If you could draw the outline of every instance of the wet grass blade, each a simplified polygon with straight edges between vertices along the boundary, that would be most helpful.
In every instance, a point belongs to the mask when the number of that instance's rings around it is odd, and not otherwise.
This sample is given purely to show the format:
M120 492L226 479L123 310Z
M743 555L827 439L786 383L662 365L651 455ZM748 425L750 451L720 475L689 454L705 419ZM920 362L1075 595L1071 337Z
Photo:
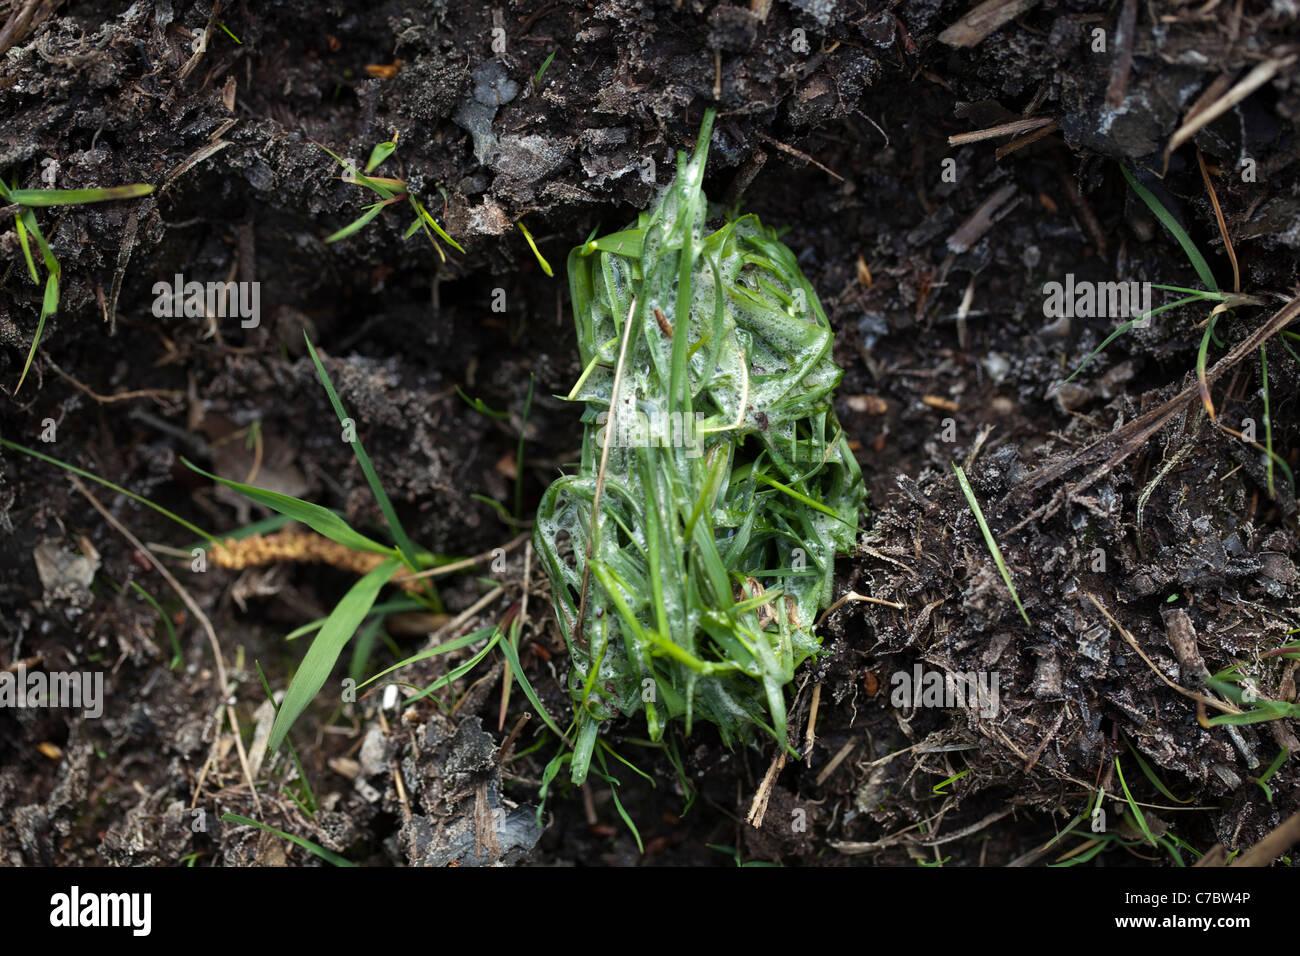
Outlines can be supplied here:
M974 515L989 550L1002 577L1025 623L1030 626L1030 621L1017 593L1012 577L997 543L987 524L975 494L962 468L954 462L953 466L960 487Z
M267 752L274 752L280 745L298 716L305 710L325 683L342 651L373 606L380 591L400 566L398 558L390 558L369 572L352 586L335 607L318 634L291 680L273 725Z

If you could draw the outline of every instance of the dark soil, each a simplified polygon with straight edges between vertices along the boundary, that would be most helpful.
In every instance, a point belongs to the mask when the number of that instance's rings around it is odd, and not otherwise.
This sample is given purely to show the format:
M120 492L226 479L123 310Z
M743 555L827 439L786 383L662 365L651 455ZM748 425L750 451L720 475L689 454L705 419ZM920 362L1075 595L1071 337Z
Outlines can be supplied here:
M494 654L444 698L384 711L380 692L343 705L328 687L291 735L319 809L307 815L288 755L266 758L250 790L235 739L255 759L254 729L271 718L255 661L281 692L307 646L283 635L331 610L356 576L308 563L191 573L193 535L122 494L86 485L117 522L160 557L212 623L232 690L227 710L206 630L140 550L54 467L5 448L0 464L0 667L104 671L106 711L0 708L0 862L8 864L320 864L302 848L219 816L247 815L364 864L534 863L1049 864L1085 842L1079 835L1042 847L1104 792L1110 843L1085 865L1171 864L1171 852L1247 849L1298 809L1295 721L1205 727L1183 689L1239 661L1262 698L1295 702L1297 661L1268 654L1300 625L1296 499L1285 473L1225 429L1265 431L1260 350L1225 360L1300 289L1300 95L1295 4L1136 4L1136 30L1116 30L1128 7L1045 0L980 40L947 32L969 8L958 2L501 2L208 4L183 1L0 3L0 174L30 189L53 167L60 189L148 182L161 188L140 200L37 210L63 271L62 294L26 384L13 394L41 309L11 222L0 235L0 436L87 470L221 534L264 516L179 461L303 496L380 535L381 517L301 342L308 330L412 539L439 555L481 555L519 535L483 497L513 505L515 444L524 430L523 516L579 448L578 412L561 401L580 372L562 270L568 248L649 206L710 104L719 109L706 189L782 227L830 315L845 376L836 404L872 494L859 552L842 560L838 588L896 604L848 603L825 621L825 655L795 679L792 739L803 755L764 784L775 748L728 750L707 726L679 742L684 780L635 719L609 727L609 740L655 784L620 766L618 796L645 843L641 854L606 785L553 786L537 828L538 784L557 743L543 729L516 686L501 715L503 660ZM1211 348L1213 421L1191 387L1206 307L1167 312L1119 339L1065 389L1053 389L1117 324L1108 318L1044 319L1042 284L1066 279L1200 284L1184 253L1122 178L1127 164L1185 226L1227 289L1234 272L1196 156L1200 150L1234 247L1240 289L1264 302L1223 316ZM517 546L490 570L440 579L453 615L499 584L505 593L460 629L481 628L526 608L520 658L549 713L568 720L564 650L538 566ZM315 142L356 160L396 134L399 148L381 172L402 177L466 251L441 258L395 209L342 243L323 243L369 201ZM154 285L186 279L260 281L262 322L153 317ZM926 671L997 674L1000 708L894 706L894 676ZM1300 465L1296 402L1300 363L1274 336L1266 349L1273 449L1286 464ZM1164 150L1193 107L1274 63L1265 81L1167 157ZM964 465L1032 623L1020 618L952 471ZM1010 152L1008 135L951 147L948 137L1029 117L1060 124ZM392 622L364 668L366 676L425 646ZM419 662L401 678L424 687L469 653ZM175 624L183 656L174 668L168 633L131 581L153 594ZM546 277L514 223L523 219L558 275ZM1123 799L1125 783L1161 846L1146 843ZM768 798L760 827L745 822L758 791ZM1256 781L1284 748L1291 754L1262 787ZM455 387L506 416L476 412ZM1193 656L1174 648L1191 627Z

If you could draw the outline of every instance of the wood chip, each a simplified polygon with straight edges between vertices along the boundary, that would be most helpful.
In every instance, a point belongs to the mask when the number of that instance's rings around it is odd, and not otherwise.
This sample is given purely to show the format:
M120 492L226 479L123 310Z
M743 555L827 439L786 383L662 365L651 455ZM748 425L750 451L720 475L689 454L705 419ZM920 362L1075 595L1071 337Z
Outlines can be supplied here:
M953 47L970 47L979 43L990 34L1011 20L1034 7L1039 0L987 0L970 11L939 35L939 41Z

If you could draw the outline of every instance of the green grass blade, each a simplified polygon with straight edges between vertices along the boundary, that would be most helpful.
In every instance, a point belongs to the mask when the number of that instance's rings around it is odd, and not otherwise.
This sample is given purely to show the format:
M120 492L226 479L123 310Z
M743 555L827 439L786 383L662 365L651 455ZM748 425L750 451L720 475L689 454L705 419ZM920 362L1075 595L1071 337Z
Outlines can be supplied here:
M521 220L515 224L523 234L530 248L545 274L549 277L553 277L553 270L549 263L540 252L532 235Z
M392 555L395 550L355 531L335 513L321 506L290 496L227 479L208 472L190 462L182 456L181 461L194 471L235 490L257 502L306 525L318 533L342 545L356 550L388 555Z
M485 646L469 659L406 700L404 705L408 705L431 694L445 686L450 685L477 667L493 648L502 642L502 633L499 628L493 627L491 637Z
M224 547L217 538L188 521L149 500L99 476L66 463L52 457L0 437L0 446L2 446L56 466L128 497L152 509L204 539L215 547Z
M336 242L346 238L356 233L374 219L382 212L384 207L384 203L375 203L367 208L365 213L357 219L324 239L327 244Z
M134 184L109 188L64 190L56 189L11 189L9 197L12 202L31 207L45 207L86 204L107 201L137 198L152 193L154 189L153 185L141 184Z
M1193 798L1181 799L1177 797L1170 791L1127 737L1123 738L1129 751L1137 761L1142 772L1161 794L1175 803L1186 804L1193 802Z
M30 276L35 284L39 285L39 276L31 252L27 229L24 223L22 214L16 214L15 219L15 228L28 270Z
M289 841L337 867L353 867L357 865L339 855L328 850L305 838L271 827L253 819L240 815L227 812L221 816L220 821L248 826L267 832Z
M987 524L975 494L962 468L954 462L953 466L960 487L974 515L989 550L1002 577L1025 623L1030 626L1030 621L1017 593L1012 577L997 543Z
M1123 775L1119 757L1115 757L1115 763L1116 771L1128 804L1138 827L1148 842L1153 846L1158 846L1157 842L1151 832L1143 814L1130 792Z
M397 147L396 142L390 141L377 144L373 149L365 167L365 172L370 173L389 158Z
M1126 332L1139 322L1143 321L1163 312L1172 309L1197 301L1201 301L1209 297L1202 293L1197 293L1171 303L1165 304L1126 322L1111 332L1060 385L1067 384L1081 372L1088 365L1115 339Z
M47 318L57 310L59 295L59 271L48 272L42 307L36 330L14 393L16 395L21 388L30 369L40 341Z
M390 558L358 580L338 603L310 647L290 683L272 728L267 752L277 750L296 719L308 706L325 683L342 651L374 604L380 591L401 564L397 558Z
M564 740L566 736L551 717L539 698L523 670L516 649L507 641L501 641L499 645L511 666L512 675L519 685L527 698L547 726L558 736Z
M1208 264L1186 231L1177 220L1151 192L1135 179L1128 169L1121 164L1121 170L1128 184L1182 247L1185 254L1200 278L1207 288L1215 292L1219 292L1219 287Z
M551 65L558 51L554 49L545 59L533 78L535 85L540 83L544 75Z
M163 624L169 638L169 642L173 650L173 656L168 668L173 670L183 662L183 655L176 629L171 620L159 603L150 593L133 580L128 582L132 588L138 592L154 610L158 615Z
M464 254L465 250L458 242L448 235L442 227L435 220L422 203L412 197L411 201L420 217L429 225L438 236L458 251Z
M363 681L358 684L358 690L397 670L404 668L419 661L466 647L490 636L496 628L494 624L481 629L441 643L410 656Z
M385 492L360 440L354 439L349 443L361 468L407 566L413 571L421 568L416 549L403 528L392 504ZM304 331L304 338L318 375L341 424L348 422L349 417L312 343Z

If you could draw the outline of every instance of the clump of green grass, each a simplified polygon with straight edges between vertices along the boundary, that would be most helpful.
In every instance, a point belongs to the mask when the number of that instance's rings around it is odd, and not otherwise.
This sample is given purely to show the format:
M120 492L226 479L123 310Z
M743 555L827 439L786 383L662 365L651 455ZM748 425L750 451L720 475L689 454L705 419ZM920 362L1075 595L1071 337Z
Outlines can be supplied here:
M38 269L32 254L29 238L36 241L46 273L44 295L37 328L14 393L20 390L32 363L48 317L57 311L60 295L61 268L40 228L34 210L38 208L85 204L135 198L150 194L154 189L153 185L137 184L107 188L73 189L18 189L16 177L11 188L0 179L0 199L19 208L15 212L15 228L29 274L35 285L41 285Z
M538 510L533 543L551 581L554 608L570 652L569 686L576 716L570 777L578 784L586 779L602 721L644 711L651 741L660 741L671 721L714 723L727 743L765 733L787 747L785 690L799 664L820 650L813 622L831 600L835 555L853 548L865 491L858 466L833 412L832 395L843 374L832 359L833 336L828 319L791 251L752 214L728 221L710 233L702 182L714 114L707 111L693 155L679 154L677 176L660 203L624 230L577 246L568 257L568 270L583 373L568 398L585 404L581 465L547 489Z
M420 200L415 197L404 180L368 175L387 160L397 148L396 139L375 145L363 172L357 170L353 165L322 145L317 144L345 169L347 180L370 190L380 197L379 201L365 207L365 212L358 218L326 238L325 243L333 243L349 237L362 229L389 207L405 200L415 213L415 218L404 234L403 239L409 238L418 231L423 231L443 262L446 258L438 238L463 254L465 250L444 231Z

